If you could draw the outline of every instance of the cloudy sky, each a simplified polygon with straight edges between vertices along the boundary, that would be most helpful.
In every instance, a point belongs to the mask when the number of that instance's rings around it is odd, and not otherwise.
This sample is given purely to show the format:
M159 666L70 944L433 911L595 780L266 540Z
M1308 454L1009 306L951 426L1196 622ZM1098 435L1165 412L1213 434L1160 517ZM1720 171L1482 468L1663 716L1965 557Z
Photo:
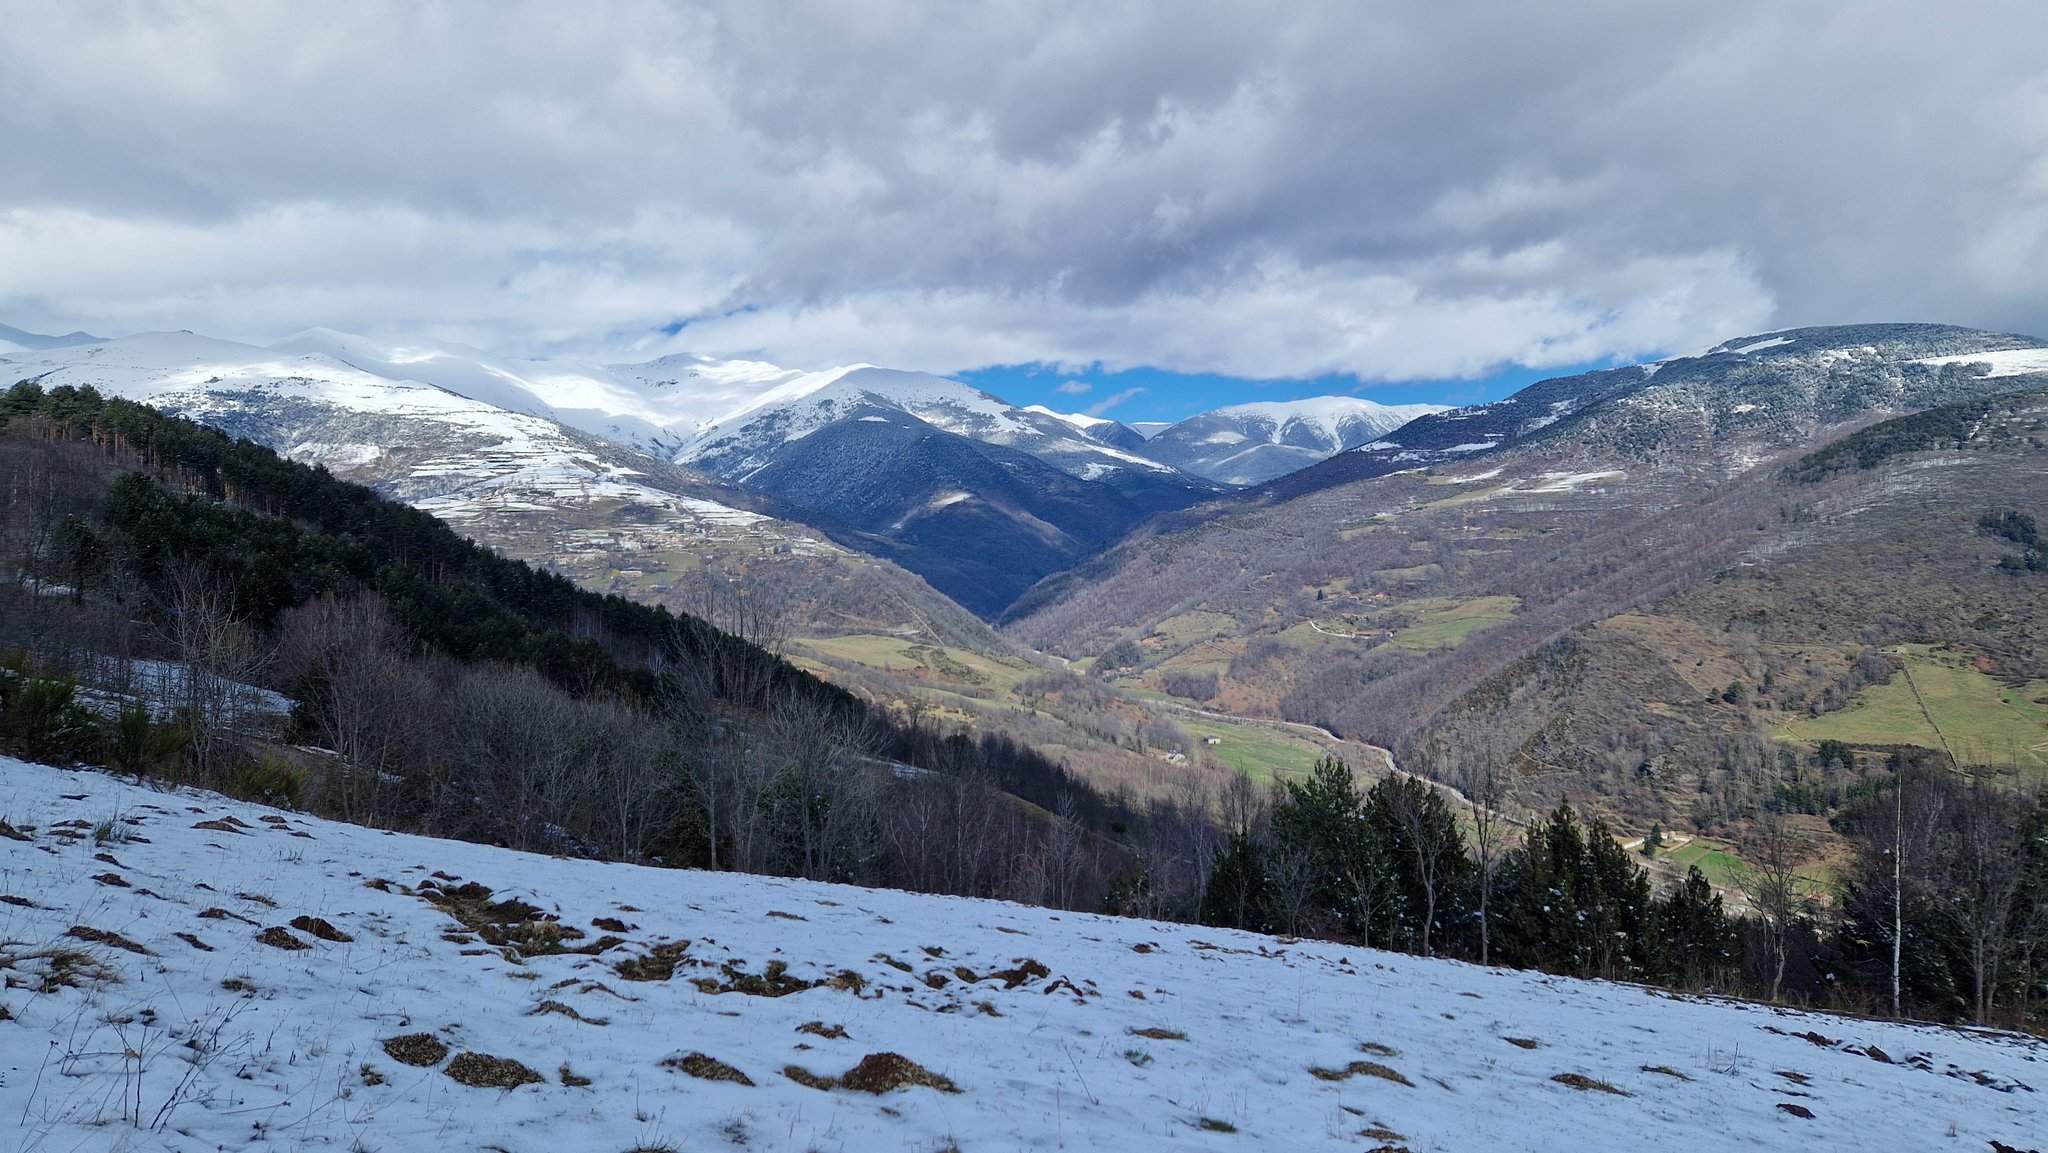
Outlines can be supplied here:
M1728 336L1794 324L1913 319L2048 333L2048 8L2038 0L1378 3L839 3L118 3L0 0L0 321L31 329L120 333L169 327L266 342L312 325L449 339L521 354L750 353L804 368L851 361L969 374L1022 395L1134 417L1170 414L1201 399L1351 389L1387 399L1474 396L1565 367L1698 349Z

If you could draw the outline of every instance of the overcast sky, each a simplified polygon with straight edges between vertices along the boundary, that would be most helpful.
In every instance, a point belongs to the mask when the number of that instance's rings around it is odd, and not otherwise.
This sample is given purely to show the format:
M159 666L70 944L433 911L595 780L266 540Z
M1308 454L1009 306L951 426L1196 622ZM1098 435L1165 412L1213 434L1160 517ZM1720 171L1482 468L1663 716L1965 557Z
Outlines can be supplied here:
M1843 0L1249 3L781 3L111 4L0 0L0 320L27 328L124 332L167 327L266 341L311 325L451 338L509 353L752 353L804 368L856 360L939 371L1050 363L1044 384L1096 380L1072 408L1113 396L1117 370L1365 382L1476 378L1699 349L1728 336L1804 323L1933 320L2048 333L2048 2Z

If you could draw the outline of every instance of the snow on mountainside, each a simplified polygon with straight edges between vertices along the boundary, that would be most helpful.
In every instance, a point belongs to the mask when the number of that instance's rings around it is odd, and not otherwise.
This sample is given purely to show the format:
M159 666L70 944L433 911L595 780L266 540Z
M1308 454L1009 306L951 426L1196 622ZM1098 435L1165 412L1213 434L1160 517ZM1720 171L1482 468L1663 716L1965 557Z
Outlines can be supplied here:
M1447 411L1444 406L1418 404L1391 406L1353 397L1329 396L1286 402L1259 402L1229 406L1198 415L1151 435L1144 451L1187 472L1232 484L1257 484L1366 443L1421 416Z
M89 345L27 352L0 359L0 372L11 379L33 379L45 386L91 386L106 394L136 400L269 444L285 455L367 483L448 519L463 521L496 510L531 511L601 500L644 502L708 524L746 526L767 520L757 514L656 488L624 457L577 437L546 416L510 409L429 383L390 377L346 363L331 352L260 348L183 333L153 333Z
M1755 1150L2036 1148L2048 1126L2048 1043L2016 1035L1840 1018L1222 930L778 879L558 859L347 826L191 791L159 792L102 776L0 759L5 905L0 907L0 1113L19 1124L23 1149L396 1149L621 1150L631 1148L1564 1150L1685 1147L1701 1140Z
M1350 452L1271 482L1260 491L1283 499L1389 473L1458 461L1540 441L1558 451L1583 451L1640 460L1652 455L1724 475L1739 472L1779 451L1811 441L1827 428L2011 389L2019 376L2048 373L2048 343L2032 337L1931 324L1871 324L1790 329L1729 340L1700 354L1540 381L1503 400L1427 415Z
M303 350L267 349L181 333L155 333L81 346L0 355L0 383L30 378L47 387L88 386L222 428L436 514L471 537L604 590L664 597L685 557L747 559L774 553L792 565L837 564L847 553L810 531L730 503L723 490L694 479L666 464L551 420L544 404L522 412L458 394L446 385L388 376L343 361L350 356L393 373L408 353L387 350L375 359L365 347L314 333L294 342ZM466 378L480 371L457 358L419 357L428 375ZM498 399L517 404L517 381L499 379Z
M1128 471L1170 476L1173 470L1099 436L1093 418L1069 416L1038 406L1018 408L992 395L944 377L863 365L793 378L710 423L679 453L678 460L727 479L741 480L770 461L780 449L826 426L874 408L902 411L941 431L1031 454L1073 476L1092 481ZM1119 427L1112 421L1100 421L1102 428Z

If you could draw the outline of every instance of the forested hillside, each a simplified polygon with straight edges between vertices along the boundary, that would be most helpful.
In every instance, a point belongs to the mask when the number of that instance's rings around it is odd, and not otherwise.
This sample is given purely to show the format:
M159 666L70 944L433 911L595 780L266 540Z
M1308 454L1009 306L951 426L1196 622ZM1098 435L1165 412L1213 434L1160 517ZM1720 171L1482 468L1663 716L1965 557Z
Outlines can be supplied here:
M590 591L464 540L435 518L239 439L87 390L19 385L0 399L0 475L7 477L0 647L9 653L0 731L19 752L230 788L365 821L548 851L899 884L1068 904L1098 901L1122 858L1108 830L1134 837L1144 822L1014 741L901 723L768 652L764 609L736 591L709 602L709 622Z

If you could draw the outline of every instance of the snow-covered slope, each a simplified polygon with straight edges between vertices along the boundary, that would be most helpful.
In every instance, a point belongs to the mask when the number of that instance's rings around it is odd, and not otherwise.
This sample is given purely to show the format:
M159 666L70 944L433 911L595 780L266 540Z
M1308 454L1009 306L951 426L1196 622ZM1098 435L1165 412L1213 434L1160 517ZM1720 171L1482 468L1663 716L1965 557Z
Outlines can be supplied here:
M1641 460L1651 454L1706 477L1737 474L1778 452L1808 444L1831 427L2012 389L2026 376L2048 375L2048 341L2026 336L1928 324L1875 324L1799 328L1736 338L1699 354L1539 381L1500 401L1424 416L1365 445L1265 486L1265 494L1290 497L1409 469L1458 462L1540 441L1544 451Z
M710 423L682 451L678 460L728 479L741 480L773 459L778 451L828 425L877 409L905 412L935 428L981 442L1021 450L1083 480L1097 480L1124 473L1172 478L1173 469L1119 446L1108 430L1121 428L1116 422L1060 413L1041 406L1021 408L959 382L931 374L897 371L865 365L790 378Z
M546 405L507 407L427 381L396 378L347 363L342 355L366 356L363 349L307 337L305 345L328 343L327 349L267 349L178 332L146 334L88 345L36 350L0 357L0 377L34 379L46 386L91 386L109 395L136 400L250 437L298 460L326 465L338 475L360 480L452 520L463 521L495 511L537 511L608 501L648 504L704 525L743 527L761 524L768 518L655 486L642 468L597 441L576 436L547 415ZM501 380L494 394L507 405L521 405L517 384Z
M1557 1150L1679 1148L1918 1150L2037 1146L2048 1127L2048 1044L2017 1036L1836 1018L1218 930L800 882L563 860L339 825L198 793L149 791L102 776L0 760L0 809L22 839L2 838L0 1108L30 1149L593 1149L1254 1149ZM465 1054L516 1061L539 1079L509 1089L471 1086L450 1072L519 1072ZM940 1084L887 1087L909 1068L883 1053L915 1063ZM879 1072L871 1093L818 1079Z
M1386 405L1354 397L1327 396L1287 402L1257 402L1225 407L1192 417L1150 436L1145 452L1190 473L1231 484L1257 484L1366 443L1423 415L1445 411L1443 405Z

